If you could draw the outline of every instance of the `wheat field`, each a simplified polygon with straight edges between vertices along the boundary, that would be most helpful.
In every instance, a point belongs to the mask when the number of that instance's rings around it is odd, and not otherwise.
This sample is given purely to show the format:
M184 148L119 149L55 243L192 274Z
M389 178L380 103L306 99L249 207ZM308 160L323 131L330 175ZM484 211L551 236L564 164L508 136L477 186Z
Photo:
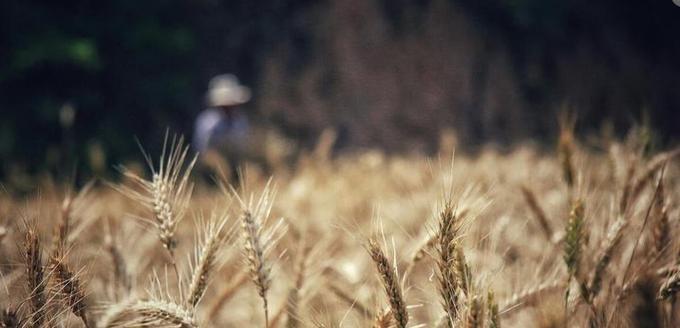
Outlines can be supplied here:
M454 154L451 148L442 148L439 156L387 155L374 150L331 157L326 143L301 156L292 168L275 168L271 178L255 169L246 170L240 183L221 181L216 188L197 183L192 171L196 157L178 139L170 140L161 154L151 154L146 170L120 168L120 181L95 181L78 189L45 184L40 193L23 200L4 191L0 196L0 327L494 327L677 327L680 323L676 294L680 287L680 244L677 239L680 185L679 149L651 152L634 132L626 140L600 140L596 144L579 142L568 129L563 129L554 152L521 145L506 153L489 147L475 155Z

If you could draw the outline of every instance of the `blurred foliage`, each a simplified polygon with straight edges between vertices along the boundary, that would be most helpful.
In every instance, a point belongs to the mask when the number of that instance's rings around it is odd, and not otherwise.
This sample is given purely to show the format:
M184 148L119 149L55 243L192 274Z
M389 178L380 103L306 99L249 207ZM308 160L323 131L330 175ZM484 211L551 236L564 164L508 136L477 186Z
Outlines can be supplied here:
M146 145L159 145L165 128L190 134L193 118L202 107L207 80L217 73L234 72L255 91L254 116L277 123L291 136L312 141L322 127L311 128L260 107L273 104L258 99L258 91L265 100L271 89L265 65L273 58L286 58L280 63L290 75L284 82L303 86L302 72L333 49L319 49L317 40L328 20L339 19L345 26L355 24L356 11L338 12L338 1L273 0L269 1L172 0L152 1L2 1L0 10L0 176L22 172L68 173L74 169L100 171L136 155L135 135ZM491 1L458 0L448 2L466 16L484 45L483 52L507 52L512 75L532 123L529 136L546 136L554 126L555 109L574 88L579 89L573 101L586 125L597 128L605 118L612 117L617 125L639 118L643 109L648 111L653 126L667 138L677 136L679 96L677 92L680 46L676 33L680 28L680 10L670 0L651 3L612 1L501 0ZM438 0L376 0L380 9L370 14L388 21L390 38L397 39L425 29ZM577 74L590 74L573 79L561 71L562 53L576 54ZM322 97L337 84L332 71L318 87ZM332 126L346 118L333 114L322 122ZM481 118L473 114L465 122L475 130ZM74 122L59 118L74 109ZM479 133L468 136L484 140L495 136ZM375 145L392 146L377 137ZM621 97L609 98L612 89ZM592 78L592 85L578 82ZM348 1L350 7L361 2ZM285 115L296 108L282 110ZM394 123L407 126L409 121Z

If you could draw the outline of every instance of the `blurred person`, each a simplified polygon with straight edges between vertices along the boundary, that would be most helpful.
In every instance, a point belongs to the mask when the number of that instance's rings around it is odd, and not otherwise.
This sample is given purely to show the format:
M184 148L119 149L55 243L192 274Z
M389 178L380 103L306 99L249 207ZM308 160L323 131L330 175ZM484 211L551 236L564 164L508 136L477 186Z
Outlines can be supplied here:
M233 181L238 179L238 168L243 162L252 159L253 150L252 143L252 131L246 114L243 107L251 98L250 89L240 84L236 76L229 74L217 75L210 80L207 96L207 102L208 108L202 111L196 119L192 143L194 149L200 153L200 165L206 169L230 174L229 178Z

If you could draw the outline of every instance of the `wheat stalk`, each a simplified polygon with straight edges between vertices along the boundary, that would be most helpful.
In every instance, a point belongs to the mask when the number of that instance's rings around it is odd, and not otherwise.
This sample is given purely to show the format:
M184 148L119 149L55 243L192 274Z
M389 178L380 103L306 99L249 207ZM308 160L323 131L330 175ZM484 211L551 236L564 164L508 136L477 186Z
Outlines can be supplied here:
M42 251L40 241L36 231L32 226L28 226L25 233L24 248L24 257L26 268L26 278L28 283L29 297L29 303L31 307L31 312L30 319L33 327L42 327L46 318L47 306L46 284L45 273L42 261Z
M74 222L78 213L91 204L92 199L87 198L94 185L94 181L90 181L74 196L72 195L70 189L62 201L58 220L54 230L53 245L54 252L62 251L67 249L73 235L72 226L78 222ZM58 257L64 254L52 254Z
M622 237L623 230L627 225L627 221L620 217L614 223L609 229L600 255L597 260L589 286L590 295L591 301L600 292L603 276L610 262L614 252Z
M415 264L421 261L430 251L436 247L439 241L439 237L438 234L434 234L429 236L426 241L422 243L420 247L414 253L411 259L411 263ZM469 211L469 208L464 208L459 210L456 214L457 217L465 217Z
M461 247L457 247L455 253L454 269L455 269L458 282L457 284L463 294L469 296L471 293L472 276L471 271L466 259L463 251Z
M171 302L165 302L157 300L150 301L142 301L138 302L130 308L131 311L136 313L145 318L144 322L150 326L155 326L166 322L175 326L186 328L198 327L194 320L193 313L189 310Z
M538 202L534 193L528 186L522 185L520 188L527 204L534 215L540 226L546 238L549 242L552 241L553 232L546 215L544 211Z
M626 208L635 203L644 188L653 178L655 173L665 165L669 161L675 157L680 155L680 147L670 151L655 155L645 167L642 173L631 183L630 192L627 198L624 199L626 203L625 209Z
M152 180L146 180L133 172L123 168L122 173L134 182L141 191L128 187L114 187L124 195L140 203L152 211L154 216L152 223L156 226L160 241L169 254L174 266L174 250L178 244L175 235L178 222L184 217L194 187L189 181L190 172L198 159L195 155L186 167L185 164L190 146L185 146L183 137L174 136L168 147L168 134L166 133L164 144L158 167L154 166L149 157L145 154L152 176Z
M208 223L203 225L203 236L200 244L195 250L192 274L190 279L187 303L190 308L195 308L202 297L208 284L210 273L216 269L216 262L218 253L225 241L226 237L221 234L225 225L228 220L228 216L222 216L216 219L214 218Z
M165 275L165 287L155 270L150 278L150 286L147 290L149 297L146 299L139 299L131 298L107 307L107 310L99 322L99 327L173 327L191 328L198 327L195 318L195 312L193 308L187 307L180 302L175 301L171 295L168 284L167 269Z
M81 285L80 279L68 267L63 258L53 256L50 260L51 272L52 272L51 277L55 280L57 292L65 297L68 306L72 313L81 319L85 326L89 327L87 312L87 307L85 303L85 293Z
M652 253L650 257L654 258L662 254L671 242L671 238L670 231L671 231L670 220L668 214L668 209L666 203L665 191L662 179L659 182L659 189L658 196L655 202L653 211L655 212L653 216L655 223L652 229L653 245Z
M489 290L487 294L487 320L489 328L501 328L501 324L498 303L496 302L494 294L492 290Z
M616 312L615 310L620 300L627 294L629 289L634 283L634 282L627 280L637 249L643 233L647 225L650 215L652 209L656 199L659 195L659 192L661 187L661 183L663 179L664 170L662 170L657 183L649 205L644 216L641 227L634 244L623 273L621 283L621 287L615 299L611 310L609 316L606 321L607 326L613 320ZM639 280L640 275L634 275L635 283Z
M374 313L367 306L351 295L344 290L334 282L329 282L326 286L332 294L336 296L340 300L346 304L350 306L350 308L355 310L365 317L370 318L374 318Z
M286 328L298 328L302 323L299 316L301 296L302 289L304 285L306 274L307 258L310 250L303 241L298 247L297 258L295 267L295 278L294 285L291 289L288 294L286 306L287 317Z
M135 301L131 299L127 299L116 303L107 305L104 309L104 311L97 322L96 327L100 328L115 327L120 326L120 322L124 318L124 314L127 308L131 306Z
M265 315L266 328L268 325L268 304L266 295L271 283L270 272L271 268L266 261L264 254L264 248L261 242L260 233L261 228L255 220L250 212L247 211L243 213L242 222L246 260L250 269L251 278L258 290L258 295L262 298Z
M368 239L367 249L375 265L381 279L388 299L390 304L391 312L399 328L405 328L408 322L409 317L397 276L396 269L392 267L379 244L373 239Z
M482 312L483 310L480 304L479 297L475 295L468 298L467 312L465 324L465 328L483 328L483 319Z
M563 259L567 268L568 276L565 288L564 304L565 318L568 310L571 290L571 282L575 277L581 290L581 295L585 301L590 301L590 293L587 286L581 278L581 259L584 246L584 227L585 223L584 218L584 206L582 200L578 199L574 201L565 230L565 234L563 250Z
M669 299L675 295L680 289L680 271L677 271L664 280L659 290L657 298L661 300L665 300Z
M111 259L111 263L113 267L112 274L113 280L117 286L122 287L126 294L130 293L132 287L132 283L130 275L128 272L127 264L120 250L114 237L111 232L111 227L112 223L110 218L105 226L106 232L104 240L104 246Z
M263 302L263 306L265 321L265 327L269 327L269 311L267 293L271 285L271 265L267 257L276 243L285 232L285 226L282 220L270 227L265 227L271 208L273 192L269 181L256 204L251 197L247 205L239 196L234 193L242 207L243 211L241 217L242 237L244 245L244 259L250 270L251 279L255 285L258 293Z
M286 328L296 328L300 326L299 310L299 306L300 298L299 290L293 287L289 292L287 298L286 307L287 319L286 324Z
M562 168L563 178L570 190L570 194L574 186L576 177L576 170L573 161L573 155L575 152L575 148L573 131L575 120L576 119L573 117L566 114L560 118L560 131L558 145L558 155Z
M444 206L439 218L439 230L437 234L437 251L438 255L437 262L437 271L438 289L442 300L442 304L446 313L447 322L447 326L451 327L458 317L461 306L458 301L460 297L459 292L461 279L458 275L460 266L456 264L457 260L458 247L459 247L457 240L459 229L459 223L451 203L447 202Z
M636 172L637 167L634 163L630 163L626 172L625 179L619 204L619 215L624 215L627 208L629 204L628 199L629 201L630 194L633 187L633 182L634 176Z
M581 267L581 259L583 246L584 230L584 208L582 200L576 200L573 205L566 228L564 244L564 261L567 267L568 272L571 277L579 275Z
M530 302L546 294L560 290L565 287L564 283L557 280L546 282L537 285L532 288L527 288L519 292L514 293L510 298L504 301L500 307L499 315L507 315L522 308L530 304Z
M195 328L199 327L194 318L194 313L178 304L168 301L155 299L151 300L142 300L134 302L123 303L118 306L110 307L111 311L107 313L104 320L100 323L99 327L104 328L133 327L164 327Z
M286 300L282 302L274 313L269 322L270 327L280 327L279 323L283 317L285 317L288 305Z
M437 235L432 235L418 248L414 254L411 259L411 264L415 264L421 261L428 253L433 247L435 247L438 241Z
M70 229L72 213L73 199L69 194L64 199L62 205L59 220L54 233L55 237L53 245L55 252L61 251L67 248L68 235ZM58 257L62 255L57 253L52 255Z
M380 309L377 313L373 322L372 327L373 328L391 328L394 324L394 320L390 310L386 310Z

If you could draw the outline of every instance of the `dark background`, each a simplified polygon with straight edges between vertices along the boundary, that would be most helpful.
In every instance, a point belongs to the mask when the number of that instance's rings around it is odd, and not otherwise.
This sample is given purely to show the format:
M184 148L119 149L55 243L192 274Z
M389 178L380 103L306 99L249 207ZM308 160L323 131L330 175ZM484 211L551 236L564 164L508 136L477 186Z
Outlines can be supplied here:
M110 166L139 156L135 136L145 145L160 144L166 127L190 136L194 117L203 108L207 81L216 74L233 72L253 90L254 98L247 108L253 120L275 126L289 137L309 147L325 127L335 127L340 133L339 146L347 149L378 146L390 151L435 152L441 129L454 128L462 148L471 150L488 141L503 145L535 139L551 145L556 134L557 114L564 109L578 113L579 129L587 133L599 131L604 125L619 136L636 122L648 122L662 143L674 143L680 132L680 9L670 0L651 1L465 0L425 0L225 1L214 0L106 1L65 1L2 1L0 5L0 176L79 169L86 172L93 166ZM68 105L76 110L73 125L59 120Z

